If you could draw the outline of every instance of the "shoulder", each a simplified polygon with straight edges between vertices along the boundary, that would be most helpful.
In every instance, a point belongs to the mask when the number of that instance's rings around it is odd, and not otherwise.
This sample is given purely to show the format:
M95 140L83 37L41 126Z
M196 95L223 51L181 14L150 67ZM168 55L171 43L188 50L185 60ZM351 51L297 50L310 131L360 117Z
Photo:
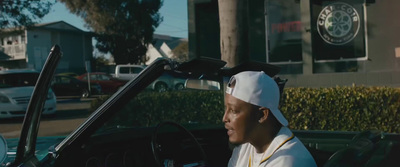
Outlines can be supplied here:
M273 159L272 157L266 165L267 166L278 166L295 167L317 167L317 166L313 158L305 156L305 157L289 155L287 154L285 155L278 156L274 158Z
M308 166L312 167L316 166L315 160L313 158L309 152L297 137L294 137L294 138L283 145L282 148L278 149L271 158L268 164L272 165L273 166L277 165L278 166Z

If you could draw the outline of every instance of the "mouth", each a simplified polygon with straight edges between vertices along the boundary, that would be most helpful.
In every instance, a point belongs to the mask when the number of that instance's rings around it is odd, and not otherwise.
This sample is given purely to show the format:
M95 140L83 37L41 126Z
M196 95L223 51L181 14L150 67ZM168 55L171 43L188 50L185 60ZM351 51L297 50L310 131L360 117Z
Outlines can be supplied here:
M233 128L229 127L230 126L225 126L225 127L227 130L227 135L230 136L232 135L234 131Z

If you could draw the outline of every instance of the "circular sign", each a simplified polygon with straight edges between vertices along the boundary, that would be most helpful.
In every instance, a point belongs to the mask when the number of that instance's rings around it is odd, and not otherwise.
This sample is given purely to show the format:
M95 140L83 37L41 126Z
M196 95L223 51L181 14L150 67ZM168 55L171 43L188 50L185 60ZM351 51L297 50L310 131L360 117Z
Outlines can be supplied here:
M347 43L354 39L358 32L360 27L360 18L358 13L355 8L348 4L340 2L330 4L322 9L318 17L317 22L317 29L319 34L324 41L330 44L337 45L342 45Z

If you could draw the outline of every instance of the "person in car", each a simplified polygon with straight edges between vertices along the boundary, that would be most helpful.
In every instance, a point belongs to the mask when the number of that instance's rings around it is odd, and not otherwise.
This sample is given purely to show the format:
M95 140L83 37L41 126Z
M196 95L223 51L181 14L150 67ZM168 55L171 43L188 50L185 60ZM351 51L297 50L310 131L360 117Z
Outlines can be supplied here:
M246 166L251 167L256 167L260 166L265 167L275 167L282 166L289 167L296 166L301 167L316 166L314 159L306 148L302 143L291 131L288 127L288 122L278 108L280 96L278 85L273 79L262 72L245 71L232 76L226 88L225 101L225 110L223 118L229 139L232 144L237 145L234 149L228 165L230 167L242 167Z

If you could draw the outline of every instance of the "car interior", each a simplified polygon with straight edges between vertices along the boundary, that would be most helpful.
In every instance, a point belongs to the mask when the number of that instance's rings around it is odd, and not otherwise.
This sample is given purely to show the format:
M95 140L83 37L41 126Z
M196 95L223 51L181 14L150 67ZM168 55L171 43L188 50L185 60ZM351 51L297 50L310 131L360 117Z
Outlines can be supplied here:
M165 112L155 106L136 106L130 102L147 101L146 97L140 94L146 94L155 95L152 91L138 91L139 87L142 90L147 86L131 80L126 87L121 89L118 95L113 96L108 105L102 105L91 117L96 119L91 122L86 122L87 127L81 127L82 131L76 131L77 137L73 134L69 137L71 142L61 143L54 151L58 156L54 162L55 166L97 166L166 166L170 165L179 166L227 166L234 145L228 143L228 137L222 123L210 124L193 121L188 113L188 121L176 115L167 115L168 107L163 105ZM294 134L300 139L313 156L318 166L389 166L394 163L400 149L398 136L383 133L379 131L349 132L337 132L293 130ZM147 76L147 71L160 76L163 72L163 68L147 69L137 77L146 76L148 77L142 78L143 84L155 79ZM174 75L197 76L192 78L214 79L211 75L203 74L199 75L194 67L190 74L175 73ZM176 104L166 94L161 101L152 101L152 104ZM248 68L247 64L229 71L225 71L226 74L233 73ZM277 83L283 88L286 81L276 77ZM217 62L209 69L216 68L221 65ZM181 112L187 113L194 112L192 108ZM135 97L130 101L120 99L127 98L130 93L129 97ZM107 110L116 110L112 114L104 112ZM191 67L183 65L180 70ZM152 115L161 111L166 113ZM213 90L222 94L222 90ZM132 104L125 106L121 104Z

